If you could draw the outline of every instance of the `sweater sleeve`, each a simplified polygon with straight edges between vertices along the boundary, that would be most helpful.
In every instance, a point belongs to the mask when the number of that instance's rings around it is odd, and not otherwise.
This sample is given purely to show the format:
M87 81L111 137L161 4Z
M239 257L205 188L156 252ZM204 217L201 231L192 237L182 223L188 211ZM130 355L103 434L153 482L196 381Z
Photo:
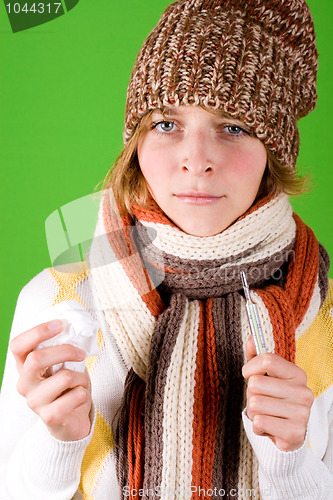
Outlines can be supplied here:
M321 440L321 444L317 442L317 448L326 448L323 457L319 457L317 453L309 447L309 427L321 426L321 422L317 420L320 412L316 411L311 414L307 434L303 445L297 450L289 452L283 452L277 448L270 438L256 435L253 431L252 423L246 414L246 408L243 412L243 422L246 433L259 462L259 481L261 497L265 500L333 500L333 448L332 444L333 438L333 430L332 426L333 414L332 408L330 412L323 420L322 424L326 427L326 421L328 424L327 431L315 437Z
M70 500L74 496L79 484L81 463L86 449L91 439L93 431L93 424L90 435L80 441L68 442L59 441L52 437L40 418L27 406L26 401L16 390L18 375L13 354L8 350L0 398L0 500ZM54 286L47 269L34 278L20 293L16 307L10 337L11 339L34 325L34 319L40 311L50 306L55 293Z

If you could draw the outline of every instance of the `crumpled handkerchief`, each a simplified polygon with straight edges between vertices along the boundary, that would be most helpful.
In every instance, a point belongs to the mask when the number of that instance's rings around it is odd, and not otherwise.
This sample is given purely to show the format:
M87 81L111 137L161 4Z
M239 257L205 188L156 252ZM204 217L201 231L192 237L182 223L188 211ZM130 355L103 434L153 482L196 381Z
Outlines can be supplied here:
M44 341L37 346L37 349L65 344L71 344L82 349L86 352L87 357L98 355L97 334L99 327L98 323L94 320L90 313L81 305L76 301L75 300L64 301L41 312L37 317L37 324L44 323L56 319L61 319L65 325L63 331L52 338ZM84 372L85 370L85 361L79 362L69 361L49 367L52 375L63 368Z

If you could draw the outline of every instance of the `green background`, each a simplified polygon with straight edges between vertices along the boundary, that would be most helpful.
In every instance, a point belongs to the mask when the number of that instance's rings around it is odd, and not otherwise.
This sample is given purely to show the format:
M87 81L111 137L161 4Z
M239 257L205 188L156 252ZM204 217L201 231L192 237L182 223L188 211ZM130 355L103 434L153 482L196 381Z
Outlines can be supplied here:
M12 32L4 5L0 5L0 51L1 89L0 93L1 229L1 285L0 380L3 372L9 333L17 297L23 286L44 268L51 264L45 237L45 221L49 215L63 205L91 193L104 176L121 150L123 121L126 90L132 66L143 41L170 0L97 0L80 0L76 7L62 16L45 24L16 33ZM319 102L316 110L300 122L301 150L298 165L312 174L314 189L309 193L292 201L296 210L311 227L333 258L333 217L331 187L333 183L331 122L333 114L332 85L332 34L333 0L308 0L315 21L320 62L318 81Z

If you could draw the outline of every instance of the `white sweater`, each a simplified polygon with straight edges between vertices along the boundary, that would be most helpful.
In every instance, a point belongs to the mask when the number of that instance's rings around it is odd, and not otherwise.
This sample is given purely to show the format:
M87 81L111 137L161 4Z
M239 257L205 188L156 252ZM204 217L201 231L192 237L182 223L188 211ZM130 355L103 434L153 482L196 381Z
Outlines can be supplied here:
M122 398L124 383L128 369L123 360L112 336L106 325L101 325L103 340L98 357L87 359L87 367L92 381L93 421L91 434L83 440L71 442L58 441L50 435L40 418L28 408L25 400L16 390L18 375L12 353L8 352L0 400L0 500L68 500L72 499L117 500L119 496L112 445L111 422ZM294 452L283 452L278 450L269 438L254 435L250 421L243 412L243 422L245 430L259 461L259 479L262 498L266 500L333 500L333 320L332 316L333 288L331 283L324 314L325 338L319 350L312 344L315 333L304 345L310 348L311 360L308 375L316 396L311 412L307 436L302 447ZM78 274L67 273L62 281L57 278L52 269L46 269L25 286L19 296L12 327L11 338L36 325L36 315L52 305L57 294L64 293L67 299L80 297L88 310L92 311L92 298L88 279Z

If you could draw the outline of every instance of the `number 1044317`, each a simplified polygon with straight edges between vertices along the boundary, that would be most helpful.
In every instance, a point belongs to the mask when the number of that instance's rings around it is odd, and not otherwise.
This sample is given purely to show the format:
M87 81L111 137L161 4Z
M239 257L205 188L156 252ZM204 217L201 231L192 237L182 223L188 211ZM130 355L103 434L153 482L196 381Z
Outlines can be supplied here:
M62 6L61 2L55 2L43 3L45 2L34 3L30 6L26 3L22 5L19 3L12 3L14 2L6 4L8 14L30 13L43 14L41 13L57 14L58 10Z

